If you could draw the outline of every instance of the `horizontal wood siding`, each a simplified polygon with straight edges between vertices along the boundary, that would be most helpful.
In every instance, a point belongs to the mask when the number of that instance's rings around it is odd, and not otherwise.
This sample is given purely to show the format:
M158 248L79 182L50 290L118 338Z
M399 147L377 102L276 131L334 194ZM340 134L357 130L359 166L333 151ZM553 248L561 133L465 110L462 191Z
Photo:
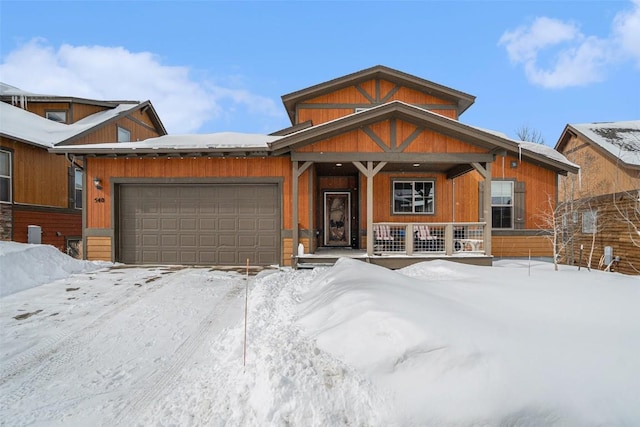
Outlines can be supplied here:
M574 174L570 174L566 177L560 177L560 192L561 200L580 199L584 197L615 193L640 188L640 169L629 168L617 163L607 154L592 144L585 141L580 137L572 137L562 149L563 154L571 161L581 166L582 170L580 178Z
M13 214L13 225L14 241L24 243L28 243L28 225L35 225L40 226L42 230L42 243L54 246L62 251L66 251L66 237L78 237L82 236L82 219L81 212L73 213L61 213L53 211L34 211L28 210L23 207L17 208L14 207Z
M118 178L203 178L284 177L283 190L283 226L286 230L291 228L291 179L292 167L289 158L276 158L218 159L196 158L174 159L156 158L104 159L90 158L86 160L89 181L93 177L99 177L103 179L103 190L98 190L91 184L87 190L87 197L89 208L87 212L87 228L111 228L111 209L112 199L110 183L106 181L109 177ZM301 219L309 216L306 207L301 205L300 214ZM95 198L104 198L104 203L95 203Z
M538 236L492 236L492 255L495 257L528 257L529 255L533 257L553 257L553 247L551 241L543 235Z
M292 240L291 238L283 238L283 254L282 252L283 260L283 265L288 266L292 266L292 255L295 253L297 255L298 250L296 248L294 253L293 247ZM309 238L299 238L299 243L303 244L305 253L309 253Z
M112 241L110 237L100 237L93 236L87 237L87 241L86 256L87 260L91 260L95 261L99 260L104 261L112 261Z
M13 201L19 203L68 208L68 170L69 164L64 156L51 154L45 149L2 138L0 142L0 146L13 150Z
M592 267L602 269L606 266L599 264L603 257L605 246L613 247L613 256L620 256L620 263L615 266L615 270L622 273L636 275L640 274L640 237L636 234L636 230L640 230L640 203L629 195L623 193L616 195L615 204L612 197L602 197L598 200L590 202L588 209L597 210L598 231L593 242L593 235L589 233L582 233L582 224L579 218L573 244L568 246L567 252L573 252L573 259L577 265L580 258L580 245L584 246L582 265L586 265L586 260L593 245ZM584 210L578 212L578 217L582 218L582 212L587 210L586 205ZM564 254L564 260L571 259L570 254ZM626 221L625 217L631 218L633 226Z

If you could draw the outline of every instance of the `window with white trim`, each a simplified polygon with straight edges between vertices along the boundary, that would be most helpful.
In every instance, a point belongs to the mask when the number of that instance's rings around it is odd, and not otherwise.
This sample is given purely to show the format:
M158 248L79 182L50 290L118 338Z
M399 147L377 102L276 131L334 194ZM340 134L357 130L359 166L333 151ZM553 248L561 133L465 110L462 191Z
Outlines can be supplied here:
M83 172L80 168L75 168L74 173L74 207L77 209L82 209L83 193Z
M428 180L423 181L403 180L393 180L393 214L434 214L434 193L435 185L434 181Z
M597 210L590 210L582 212L582 232L585 233L592 234L596 232L597 228Z
M491 188L492 228L497 229L513 228L514 208L513 204L514 196L514 181L491 181Z
M45 117L50 120L60 123L67 123L67 111L62 110L60 111L46 111L45 113Z
M11 170L12 166L11 157L12 153L4 150L0 150L0 203L11 203L12 199L12 172Z
M117 129L117 141L120 142L130 142L131 138L131 134L130 131L125 128L118 126Z

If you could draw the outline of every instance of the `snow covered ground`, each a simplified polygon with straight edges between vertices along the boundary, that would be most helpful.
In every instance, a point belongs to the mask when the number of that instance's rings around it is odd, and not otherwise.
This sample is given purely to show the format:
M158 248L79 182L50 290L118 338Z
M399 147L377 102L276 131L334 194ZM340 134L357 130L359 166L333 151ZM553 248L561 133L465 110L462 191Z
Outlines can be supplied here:
M490 269L434 260L394 272L356 260L342 259L334 267L312 270L268 269L251 276L233 271L163 266L145 268L74 260L48 246L0 242L1 297L0 302L0 424L8 426L36 425L325 426L503 426L597 426L640 425L640 278L562 266L558 273L547 262L499 261ZM244 361L244 303L248 289L246 365Z

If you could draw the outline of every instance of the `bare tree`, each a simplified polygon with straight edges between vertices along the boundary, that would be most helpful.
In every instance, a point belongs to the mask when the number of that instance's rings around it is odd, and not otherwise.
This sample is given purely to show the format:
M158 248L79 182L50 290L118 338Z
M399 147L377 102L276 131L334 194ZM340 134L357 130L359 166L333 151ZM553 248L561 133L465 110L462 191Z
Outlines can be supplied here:
M544 144L544 138L541 132L537 130L526 125L524 125L516 130L516 134L519 140L541 144Z

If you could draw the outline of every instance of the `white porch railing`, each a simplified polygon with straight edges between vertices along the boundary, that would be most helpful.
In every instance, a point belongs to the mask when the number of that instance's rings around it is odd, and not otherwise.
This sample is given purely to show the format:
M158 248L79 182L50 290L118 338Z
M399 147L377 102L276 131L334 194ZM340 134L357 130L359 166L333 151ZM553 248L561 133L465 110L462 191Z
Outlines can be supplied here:
M484 239L486 223L471 223L467 222L461 223L408 223L386 222L373 224L374 254L394 254L417 255L426 254L441 255L474 254L485 255L485 243Z

